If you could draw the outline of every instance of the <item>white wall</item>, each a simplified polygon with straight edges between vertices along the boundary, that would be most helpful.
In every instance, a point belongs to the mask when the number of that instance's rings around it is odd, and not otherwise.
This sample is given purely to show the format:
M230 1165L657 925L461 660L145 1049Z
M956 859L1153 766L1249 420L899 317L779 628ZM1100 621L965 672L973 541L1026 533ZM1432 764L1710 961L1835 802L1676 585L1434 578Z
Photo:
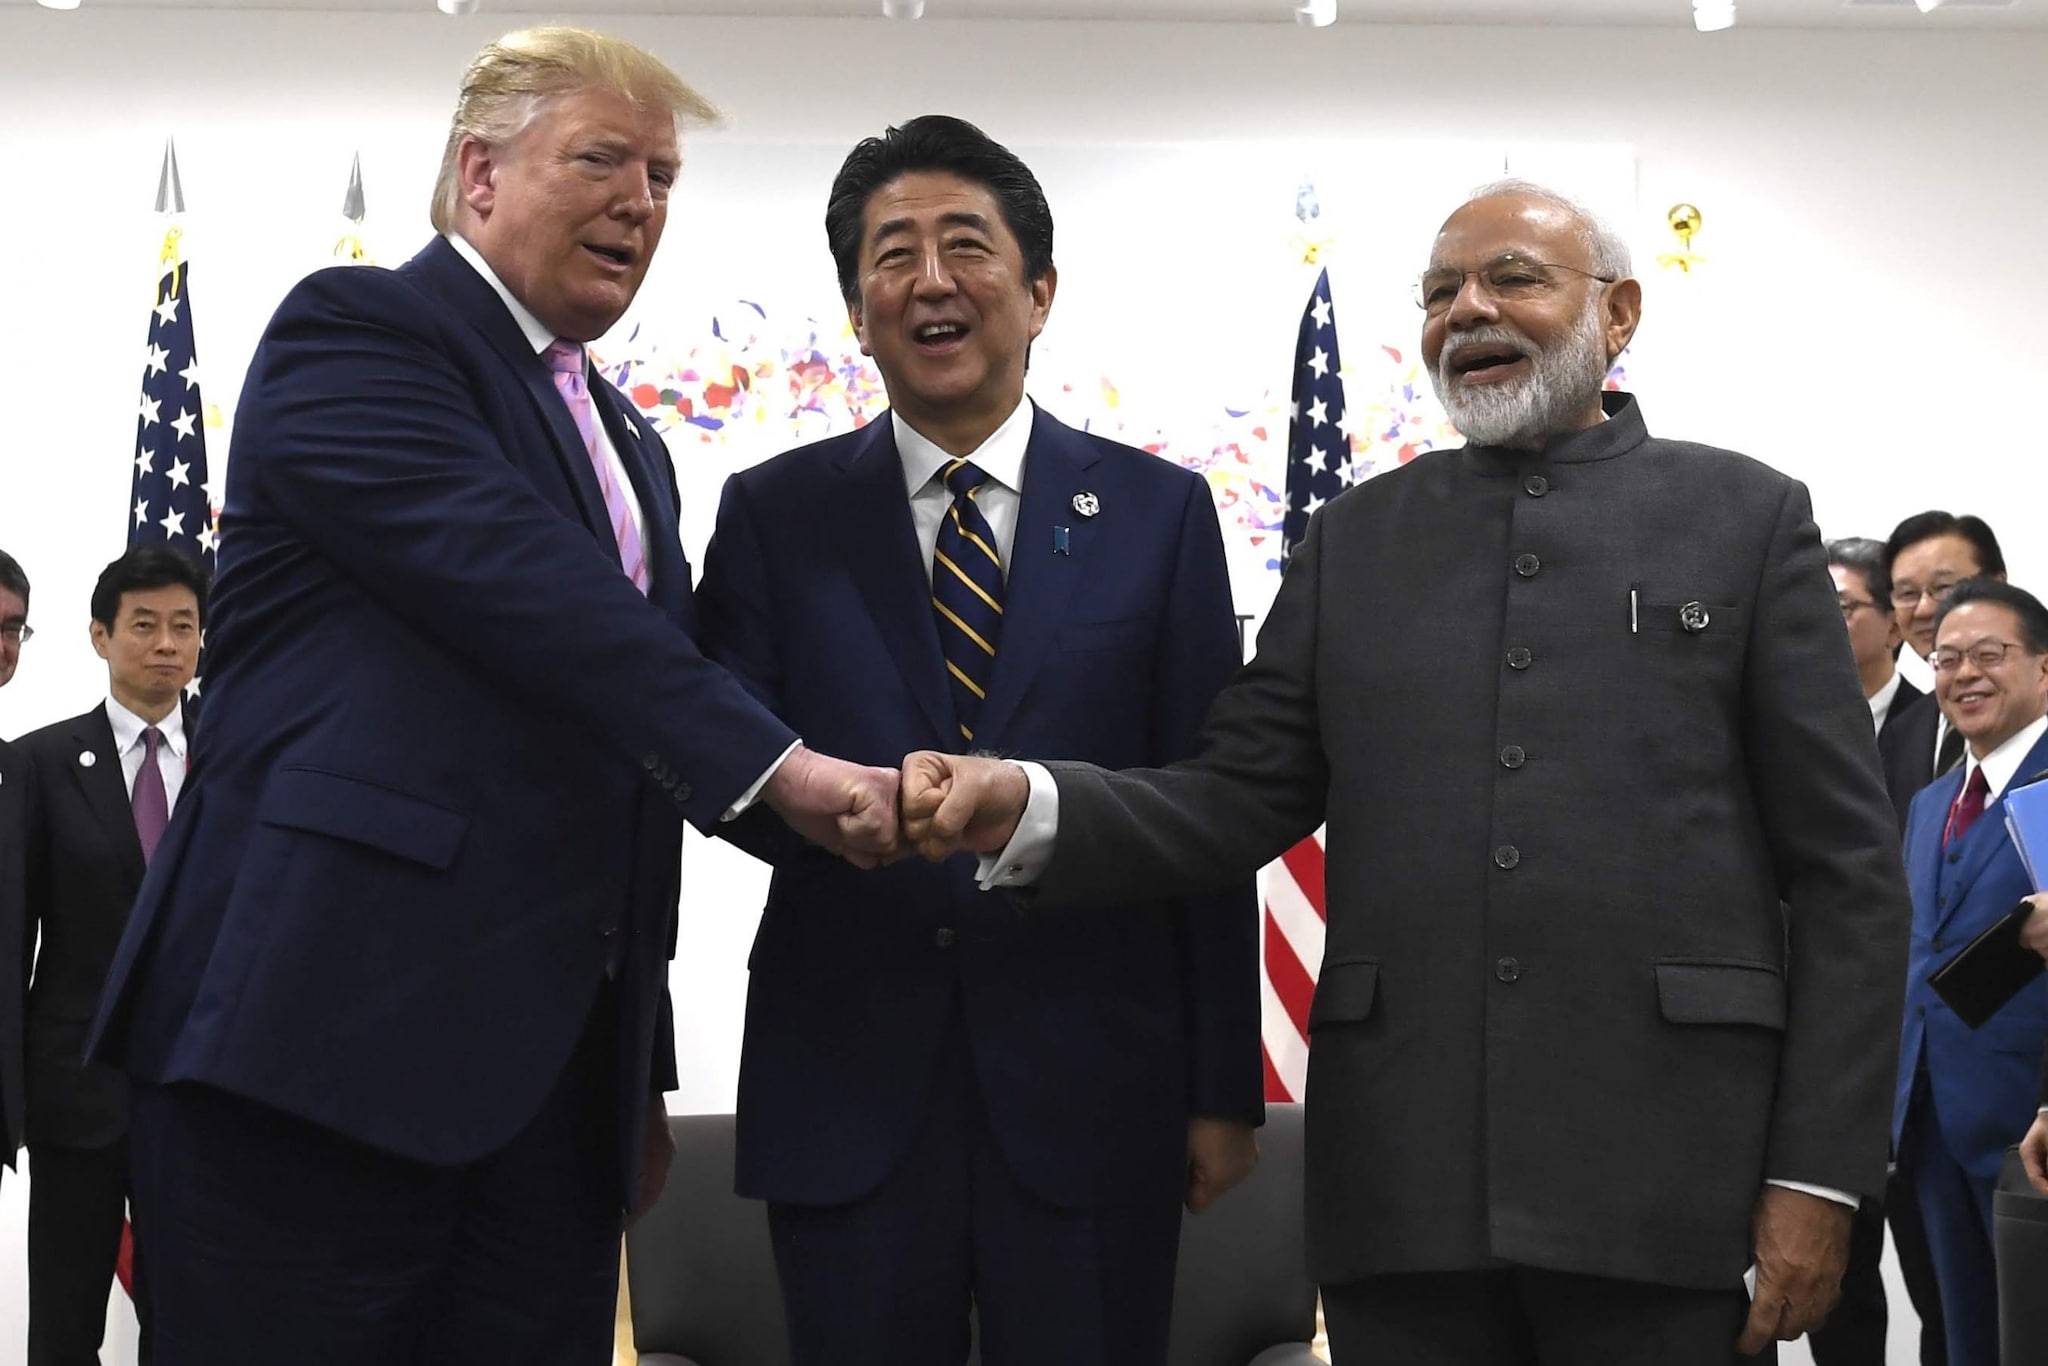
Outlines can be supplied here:
M706 185L757 159L815 163L807 183L753 186L746 210L686 191L648 290L685 293L730 267L707 245L788 237L790 277L830 301L829 268L817 228L832 149L919 111L956 111L1020 148L1153 143L1357 141L1632 148L1640 181L1628 222L1644 271L1669 244L1664 208L1688 199L1706 211L1702 274L1653 279L1635 382L1655 430L1742 448L1808 480L1828 534L1883 533L1901 514L1937 505L1986 513L2003 532L2017 581L2048 583L2048 552L2022 530L2044 487L2039 433L2009 425L2042 388L2048 264L2036 236L2048 215L2048 35L1445 29L691 20L638 16L608 25L664 54L733 115L732 127L697 143ZM79 711L104 683L82 628L91 576L118 548L146 300L160 228L147 212L164 134L176 132L184 165L209 400L231 411L238 376L269 308L295 276L325 261L350 152L364 151L377 254L394 263L425 237L424 198L461 65L505 18L88 9L70 15L0 9L0 413L0 541L34 576L37 639L0 703L0 735ZM685 1109L724 1109L732 1100L746 949L764 879L741 857L698 841L688 857L684 932L674 975ZM1129 244L1125 270L1062 280L1070 317L1099 313L1110 291L1212 293L1255 266L1229 258L1163 281L1147 239L1186 232L1134 198L1118 242ZM9 1178L0 1207L0 1344L21 1341L20 1187ZM698 555L722 467L685 465L688 549ZM1381 260L1346 260L1352 278L1393 282L1416 271L1428 246L1423 236Z

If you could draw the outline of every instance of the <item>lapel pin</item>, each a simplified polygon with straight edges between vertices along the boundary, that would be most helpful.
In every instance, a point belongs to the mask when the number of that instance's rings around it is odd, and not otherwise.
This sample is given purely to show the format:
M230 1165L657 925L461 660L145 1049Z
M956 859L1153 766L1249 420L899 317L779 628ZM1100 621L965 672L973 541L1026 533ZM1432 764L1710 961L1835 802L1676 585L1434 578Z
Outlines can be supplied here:
M1100 502L1093 492L1084 491L1075 495L1072 501L1072 507L1079 516L1086 518L1094 518L1100 511Z
M1060 555L1070 555L1070 529L1065 526L1054 526L1053 531L1053 543L1054 553Z
M81 767L90 768L96 764L96 756L94 752L87 750L81 752L78 757L78 762Z
M1684 604L1679 610L1679 618L1682 628L1689 633L1698 633L1706 629L1711 619L1708 611L1698 600Z

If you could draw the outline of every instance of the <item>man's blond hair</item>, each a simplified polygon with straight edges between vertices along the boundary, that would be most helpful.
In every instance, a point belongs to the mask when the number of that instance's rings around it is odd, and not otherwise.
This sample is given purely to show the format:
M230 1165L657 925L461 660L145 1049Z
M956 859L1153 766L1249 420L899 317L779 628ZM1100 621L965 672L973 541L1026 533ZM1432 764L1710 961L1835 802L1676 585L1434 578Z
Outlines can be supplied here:
M666 109L681 126L716 123L721 117L715 107L655 56L640 47L602 33L565 26L544 26L515 31L482 49L463 77L429 213L437 232L452 231L460 201L458 151L464 139L473 137L489 145L502 145L523 131L551 99L581 91L602 91L620 94L640 109Z

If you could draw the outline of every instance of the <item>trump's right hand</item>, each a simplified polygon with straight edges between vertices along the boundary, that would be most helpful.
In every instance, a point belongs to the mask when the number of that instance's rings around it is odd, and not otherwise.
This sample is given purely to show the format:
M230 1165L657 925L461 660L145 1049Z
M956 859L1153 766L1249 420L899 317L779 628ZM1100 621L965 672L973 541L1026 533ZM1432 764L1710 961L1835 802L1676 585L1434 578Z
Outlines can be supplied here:
M964 850L978 854L998 853L1009 844L1030 798L1030 784L1022 768L1008 761L927 751L905 757L900 780L902 838L927 859L937 862Z
M874 868L898 854L897 773L892 770L859 766L798 746L784 759L761 792L761 799L799 834L862 869Z

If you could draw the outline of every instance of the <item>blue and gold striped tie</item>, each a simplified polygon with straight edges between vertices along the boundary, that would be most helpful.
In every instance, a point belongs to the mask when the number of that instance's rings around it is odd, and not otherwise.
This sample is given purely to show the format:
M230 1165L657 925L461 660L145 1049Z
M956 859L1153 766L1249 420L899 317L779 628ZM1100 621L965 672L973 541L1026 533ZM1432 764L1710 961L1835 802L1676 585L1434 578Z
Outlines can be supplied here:
M986 697L1003 620L1003 579L993 531L973 499L989 477L967 460L956 460L943 469L942 478L954 497L937 535L933 567L933 604L962 740L973 742L980 704Z

